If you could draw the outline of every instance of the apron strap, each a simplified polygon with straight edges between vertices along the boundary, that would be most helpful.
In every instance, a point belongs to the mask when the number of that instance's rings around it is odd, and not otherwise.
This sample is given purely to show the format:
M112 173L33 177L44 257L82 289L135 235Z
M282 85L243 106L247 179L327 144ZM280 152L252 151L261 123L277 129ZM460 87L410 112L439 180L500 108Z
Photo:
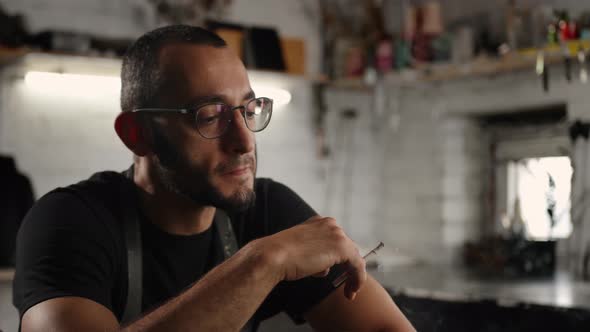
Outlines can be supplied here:
M142 293L143 289L142 284L142 255L141 232L135 204L126 204L124 208L125 210L125 234L127 247L128 279L128 286L127 299L122 321L124 323L130 323L131 321L140 317L142 304ZM224 261L237 252L239 248L229 215L221 209L216 208L216 212L214 217L214 221L223 252ZM121 186L121 202L135 202L135 193L127 183ZM124 173L125 177L133 182L133 166ZM252 320L249 320L241 331L251 331L254 326Z
M230 257L238 251L238 246L234 231L229 217L226 212L216 207L216 209L214 220L215 225L218 231L217 234L221 243L223 251L224 259L228 259Z
M135 204L126 203L124 207L124 224L127 253L127 259L128 281L126 305L122 319L122 323L129 323L140 316L142 305L142 294L143 290L142 283L142 275L143 271L142 264L142 255L141 232ZM122 183L120 192L121 196L121 202L131 202L135 203L136 194L134 188L127 183ZM127 179L133 182L134 171L132 165L124 174Z
M224 257L225 261L238 251L239 248L237 242L230 219L226 212L219 208L216 208L214 220L215 225L217 230L217 234L219 238L221 244ZM242 329L242 331L254 331L254 324L251 318L245 325Z

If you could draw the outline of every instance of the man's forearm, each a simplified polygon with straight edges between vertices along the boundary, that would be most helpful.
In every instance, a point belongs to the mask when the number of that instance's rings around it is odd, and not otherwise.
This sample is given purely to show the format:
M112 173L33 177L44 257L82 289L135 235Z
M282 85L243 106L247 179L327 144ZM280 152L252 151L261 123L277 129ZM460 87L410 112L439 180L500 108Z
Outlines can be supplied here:
M252 243L245 247L225 262L209 272L202 279L175 298L123 329L125 332L139 331L239 331L255 312L269 293L280 280L269 257L260 251Z

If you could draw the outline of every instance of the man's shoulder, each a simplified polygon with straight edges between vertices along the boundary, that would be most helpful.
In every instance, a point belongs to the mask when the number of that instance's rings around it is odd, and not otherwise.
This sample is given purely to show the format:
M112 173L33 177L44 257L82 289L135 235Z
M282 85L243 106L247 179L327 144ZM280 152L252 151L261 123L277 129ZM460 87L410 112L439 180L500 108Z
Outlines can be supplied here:
M118 189L122 182L127 180L123 173L112 171L104 171L95 173L87 179L78 182L62 188L57 188L62 189L78 191L82 193L92 193L97 195L104 194L112 194L112 192Z
M255 184L256 200L254 205L254 209L259 210L261 209L267 211L283 210L293 206L293 204L298 204L302 199L295 191L285 184L270 178L257 178Z
M17 260L14 285L14 302L21 315L29 308L38 303L48 299L63 296L78 296L88 298L107 307L118 305L111 297L110 288L121 276L125 256L124 235L119 219L106 215L106 197L88 198L92 195L96 195L112 186L111 180L105 178L113 174L97 174L89 179L69 186L58 188L46 194L36 202L24 219L19 231L17 250ZM111 194L113 200L118 199L118 195Z
M256 178L255 185L255 190L257 195L277 192L292 191L288 186L282 183L271 178Z
M284 184L269 178L256 178L256 201L253 208L254 212L250 214L252 220L247 221L248 226L257 227L264 229L263 235L269 235L294 226L301 223L316 214L314 210L298 195L291 188Z
M277 209L284 209L300 207L307 209L312 210L305 202L292 188L285 184L270 178L256 178L256 202L262 205L266 208ZM301 207L302 203L305 207Z
M269 178L265 178L257 177L255 180L255 184L256 190L259 190L259 188L263 188L262 187L275 182L273 179Z
M27 215L24 222L37 224L41 223L45 226L51 226L62 227L66 225L91 229L96 225L101 224L110 226L116 224L121 204L118 189L124 179L122 174L111 171L107 171L94 174L88 179L63 187L57 188L47 193L36 202Z

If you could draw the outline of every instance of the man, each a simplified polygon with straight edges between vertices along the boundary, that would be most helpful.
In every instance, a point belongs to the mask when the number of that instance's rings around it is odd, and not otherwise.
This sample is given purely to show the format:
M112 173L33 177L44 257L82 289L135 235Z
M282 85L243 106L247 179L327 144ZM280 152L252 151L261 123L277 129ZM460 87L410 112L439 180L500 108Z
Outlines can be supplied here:
M297 320L304 319L319 331L411 331L412 327L381 286L366 274L364 263L355 246L333 219L319 216L290 189L269 179L255 179L256 161L254 132L264 129L270 120L273 102L252 92L244 65L217 35L197 27L169 26L146 33L131 46L123 62L122 77L121 114L116 118L115 128L122 141L134 154L134 166L128 173L132 194L119 198L117 188L124 176L111 172L98 173L88 181L52 192L40 200L27 216L19 233L14 301L20 312L22 331L236 331L256 328L259 322L283 310ZM140 220L143 271L140 316L122 325L127 304L135 300L127 297L136 285L127 279L134 258L125 259L125 211L134 210ZM229 214L240 249L225 262L219 253L218 213L222 208ZM340 288L332 285L336 265L349 276Z

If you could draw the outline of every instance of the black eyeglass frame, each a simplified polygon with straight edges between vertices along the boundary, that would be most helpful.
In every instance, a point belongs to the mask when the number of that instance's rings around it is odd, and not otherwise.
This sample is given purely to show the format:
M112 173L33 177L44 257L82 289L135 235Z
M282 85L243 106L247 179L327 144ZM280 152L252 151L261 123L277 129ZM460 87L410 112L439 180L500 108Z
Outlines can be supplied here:
M145 112L150 113L168 113L168 112L184 114L189 114L194 113L194 122L198 117L198 112L206 106L215 105L222 105L227 106L230 108L222 112L227 112L231 113L237 109L241 109L241 114L246 126L250 131L255 133L264 130L268 125L272 117L273 105L273 99L266 97L258 97L250 100L243 105L233 106L220 102L208 102L194 107L177 109L173 108L140 108L130 111L133 113L141 113ZM265 103L270 103L270 113L265 124L261 129L255 130L249 127L248 122L246 119L246 107L251 103L259 100L264 100ZM195 122L196 131L205 139L215 139L224 135L229 127L229 123L233 122L233 117L229 117L228 124L219 135L212 137L205 136L199 129Z

